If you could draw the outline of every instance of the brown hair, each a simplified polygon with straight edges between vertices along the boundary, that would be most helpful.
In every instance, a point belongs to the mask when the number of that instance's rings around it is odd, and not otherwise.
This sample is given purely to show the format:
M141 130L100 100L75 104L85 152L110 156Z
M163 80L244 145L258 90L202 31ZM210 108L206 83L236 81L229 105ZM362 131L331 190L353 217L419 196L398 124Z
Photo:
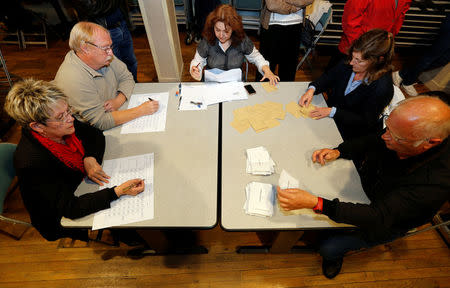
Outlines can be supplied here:
M352 44L349 50L349 63L353 52L360 52L363 60L368 60L371 62L367 70L368 84L378 79L386 73L391 72L393 68L391 64L392 58L394 54L394 41L392 33L386 31L381 29L373 29L363 34L356 40Z
M242 18L232 6L227 4L219 5L215 10L210 13L206 19L205 25L203 30L202 35L207 41L211 45L215 45L216 41L216 35L215 37L214 27L217 22L223 22L227 26L231 27L232 31L231 39L232 41L231 45L235 47L240 44L245 37L245 33L243 27Z

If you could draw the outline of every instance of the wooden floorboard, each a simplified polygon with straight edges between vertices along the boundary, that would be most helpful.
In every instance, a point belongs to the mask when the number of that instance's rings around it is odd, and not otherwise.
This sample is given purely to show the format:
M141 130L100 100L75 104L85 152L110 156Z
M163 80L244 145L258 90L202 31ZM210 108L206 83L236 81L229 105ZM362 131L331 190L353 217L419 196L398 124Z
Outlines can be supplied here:
M234 253L238 245L256 245L261 243L255 233L235 232L226 232L217 227L211 230L198 232L198 242L209 249L209 254L186 256L153 256L133 261L125 256L129 248L123 244L118 248L94 242L87 244L78 240L72 248L67 240L61 246L59 241L51 242L45 241L34 228L28 229L19 242L0 232L0 287L149 287L228 287L232 288L291 287L344 287L348 288L409 287L450 287L450 251L437 232L431 231L348 255L345 259L341 273L333 280L326 279L321 272L321 257L315 252L305 252L300 254L246 255ZM32 77L37 79L52 80L68 49L68 41L52 40L48 50L44 47L33 46L21 51L14 45L1 46L10 73L21 78ZM144 31L136 31L134 35L134 45L138 61L138 81L143 82L156 82L157 77L147 39ZM329 49L318 48L313 71L306 68L297 72L296 81L311 81L321 74L329 59ZM16 192L8 199L4 214L24 220L29 220L20 198L20 193ZM180 33L184 67L182 81L193 81L188 72L189 63L195 52L195 44L188 46L184 45L184 34ZM407 51L395 56L394 65L399 69L404 63L413 62L418 53ZM9 142L17 143L20 138L20 128L15 126L6 137ZM22 228L0 222L0 229L19 233ZM250 65L249 81L254 81L255 68ZM259 44L256 34L250 35L258 48ZM422 85L418 89L427 90Z

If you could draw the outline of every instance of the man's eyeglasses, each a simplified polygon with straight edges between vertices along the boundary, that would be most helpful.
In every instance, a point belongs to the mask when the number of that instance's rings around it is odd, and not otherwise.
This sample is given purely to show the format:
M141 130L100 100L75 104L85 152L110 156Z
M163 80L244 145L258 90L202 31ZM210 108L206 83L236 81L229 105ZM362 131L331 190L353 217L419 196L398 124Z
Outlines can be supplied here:
M54 120L47 120L47 122L63 122L61 123L70 122L68 121L72 119L71 118L73 113L72 107L68 106L67 110L63 112L64 113L58 115Z
M417 147L425 141L427 141L430 139L424 139L414 140L402 138L392 133L388 126L386 124L386 132L388 132L391 138L396 142L400 144L411 143L413 147Z
M99 46L91 42L87 41L85 41L85 43L89 44L97 48L102 50L106 53L108 53L110 50L112 53L113 49L113 45L102 47Z

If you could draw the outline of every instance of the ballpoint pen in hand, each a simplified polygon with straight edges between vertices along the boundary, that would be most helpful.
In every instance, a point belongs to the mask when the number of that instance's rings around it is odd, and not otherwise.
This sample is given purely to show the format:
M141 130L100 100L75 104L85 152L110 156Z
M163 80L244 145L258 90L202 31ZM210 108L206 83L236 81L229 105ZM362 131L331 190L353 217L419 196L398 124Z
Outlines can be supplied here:
M153 99L149 97L148 100L151 101L155 101Z

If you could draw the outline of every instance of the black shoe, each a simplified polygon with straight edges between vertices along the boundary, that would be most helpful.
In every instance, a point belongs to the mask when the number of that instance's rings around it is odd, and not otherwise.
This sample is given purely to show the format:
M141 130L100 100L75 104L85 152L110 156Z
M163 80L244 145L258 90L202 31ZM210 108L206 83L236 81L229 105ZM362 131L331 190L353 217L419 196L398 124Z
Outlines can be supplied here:
M324 276L330 279L332 279L337 276L340 272L341 268L342 268L343 258L341 258L337 260L329 260L323 259L322 268L322 269Z

